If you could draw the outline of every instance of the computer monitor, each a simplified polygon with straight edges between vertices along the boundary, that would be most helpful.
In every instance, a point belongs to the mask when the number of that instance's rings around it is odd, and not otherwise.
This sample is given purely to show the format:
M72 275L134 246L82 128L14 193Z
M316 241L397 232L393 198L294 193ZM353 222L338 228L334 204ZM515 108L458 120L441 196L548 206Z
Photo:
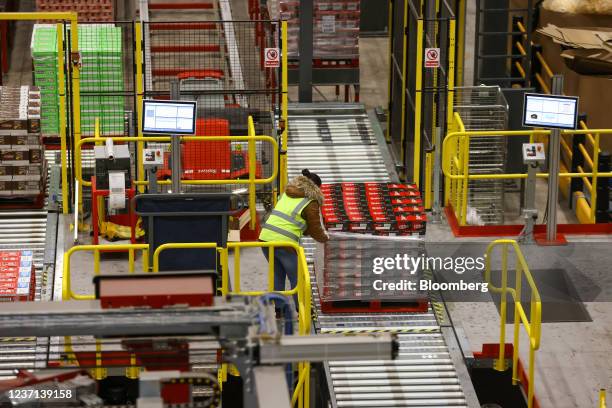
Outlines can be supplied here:
M148 134L195 134L196 112L196 101L143 100L143 133Z
M571 129L576 129L578 114L578 97L571 97L554 95L536 94L525 93L523 112L523 127L530 127L552 128Z

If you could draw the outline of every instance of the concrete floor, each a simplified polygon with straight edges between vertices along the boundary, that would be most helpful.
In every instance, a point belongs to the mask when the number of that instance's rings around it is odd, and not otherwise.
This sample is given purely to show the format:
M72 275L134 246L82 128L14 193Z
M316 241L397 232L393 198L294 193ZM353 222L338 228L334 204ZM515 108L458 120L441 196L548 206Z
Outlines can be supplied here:
M584 303L593 321L589 323L543 323L541 348L537 355L536 388L541 408L583 408L596 406L597 392L601 387L612 390L612 298L609 291L607 297ZM385 37L360 39L361 55L361 99L369 108L387 104L387 50ZM492 302L455 302L448 305L453 321L463 327L472 350L479 350L484 342L498 342L499 315ZM610 252L604 248L612 248L612 241L607 237L575 237L572 241L584 243L570 255L563 255L568 259L583 263L584 268L595 271L592 277L600 288L610 288ZM29 37L32 24L19 22L15 46L11 58L11 72L3 78L5 84L31 84L31 60L29 56ZM267 264L258 248L242 252L242 274L241 285L243 290L265 289L267 282ZM93 272L91 255L79 254L74 257L72 264L72 284L76 293L92 293L91 279ZM433 244L444 242L459 242L452 235L447 224L428 224L427 241ZM120 255L102 255L102 273L127 273L127 256ZM527 261L532 265L546 266L551 263L545 252L539 250L527 253ZM314 93L315 100L335 100L334 88L326 88ZM466 46L466 80L471 77L471 46L473 42L468 31L468 42ZM237 19L245 15L244 1L234 0L234 11ZM19 1L22 10L32 9L34 0ZM468 18L473 18L474 2L468 2ZM89 243L89 237L82 234L81 243ZM141 259L137 257L136 271L141 269ZM526 359L525 348L521 347L521 357ZM577 287L582 282L573 278ZM522 340L523 346L527 344L523 335ZM537 200L542 206L542 197ZM295 89L291 95L294 100Z

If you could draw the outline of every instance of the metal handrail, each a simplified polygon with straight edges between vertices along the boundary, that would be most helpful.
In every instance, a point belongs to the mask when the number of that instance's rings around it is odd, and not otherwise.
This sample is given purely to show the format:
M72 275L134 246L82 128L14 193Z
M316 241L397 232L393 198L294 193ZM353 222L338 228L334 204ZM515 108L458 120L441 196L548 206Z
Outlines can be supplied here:
M288 242L263 242L234 242L228 243L226 248L217 247L216 243L169 243L163 244L156 248L153 257L153 272L159 272L159 257L162 252L169 249L211 249L216 248L221 257L222 283L220 292L224 295L260 296L270 293L277 293L287 296L297 295L298 301L298 333L305 336L311 332L311 322L310 318L312 309L311 287L309 274L304 249L296 243ZM242 248L269 248L268 291L242 291L240 287L240 252ZM274 249L279 248L291 248L296 251L298 259L298 281L296 286L288 290L275 291L273 282L274 274ZM292 398L292 406L297 403L299 407L309 407L310 377L310 362L300 362L298 366L298 380ZM229 291L228 249L233 249L235 258L234 267L234 290Z
M215 249L221 254L222 283L221 290L223 295L261 296L270 293L277 293L287 296L297 295L298 301L298 335L306 335L311 333L311 321L312 303L310 278L304 249L296 243L288 242L231 242L224 248L218 247L216 243L168 243L158 246L154 252L152 269L154 273L159 271L159 257L162 251L173 249ZM134 250L143 250L143 271L148 272L148 258L149 244L125 244L123 245L88 245L74 246L65 252L64 259L62 294L62 300L90 300L95 299L95 295L79 295L74 293L71 288L70 269L70 258L73 253L83 251L94 251L94 274L99 274L100 251L111 250L123 250L129 252L130 273L134 272ZM269 248L270 253L268 291L240 291L240 252L241 248ZM279 247L291 248L296 251L298 259L298 281L296 286L290 290L273 291L274 261L274 249ZM310 363L305 361L298 364L299 377L292 398L292 405L298 403L298 407L308 407L310 392ZM234 249L235 253L234 278L237 285L233 291L229 291L229 272L228 249ZM73 361L77 361L68 336L65 343L67 353ZM101 361L101 350L97 349L96 359ZM101 370L94 373L101 378L106 374Z
M536 135L543 136L549 136L552 131L543 129L512 131L487 130L475 131L467 131L463 130L448 133L443 142L443 151L442 170L449 188L446 192L445 203L451 202L451 196L457 195L456 199L452 202L454 211L458 212L460 225L466 225L469 180L496 179L526 179L528 173L469 174L469 142L470 138L497 136L508 137L520 137L529 136L532 141ZM598 177L612 177L612 172L599 172L598 167L598 155L594 155L591 172L560 172L558 177L578 178L591 177L591 194L590 219L594 224L596 211L596 189ZM594 134L594 151L598 151L600 143L600 135L612 135L612 129L580 129L562 131L561 135L581 135ZM462 122L460 116L455 112L455 125L452 129L461 129ZM547 178L549 173L537 173L536 176L540 178ZM462 166L457 166L458 162ZM459 146L458 150L455 146Z
M100 251L127 251L129 255L129 273L134 273L135 255L134 251L139 250L143 251L143 271L148 272L148 258L149 244L107 244L105 245L81 245L73 246L64 253L63 262L62 289L62 300L91 300L95 299L95 295L78 295L73 292L71 286L71 276L70 272L71 261L71 257L75 252L90 251L94 251L94 275L100 275Z
M535 351L539 349L541 337L541 323L542 309L540 295L521 249L515 240L503 239L494 241L488 245L485 255L485 278L491 291L500 294L500 328L499 355L494 367L498 371L505 371L505 349L507 305L507 295L510 294L514 300L514 323L512 378L513 386L520 381L518 370L519 342L520 340L519 329L522 324L529 339L529 355L527 404L529 408L534 407L534 397ZM494 286L491 280L491 253L497 246L501 246L502 250L501 281L501 287ZM508 247L513 246L516 260L515 279L514 288L508 286ZM531 291L530 304L530 314L529 319L522 303L522 280L524 276Z

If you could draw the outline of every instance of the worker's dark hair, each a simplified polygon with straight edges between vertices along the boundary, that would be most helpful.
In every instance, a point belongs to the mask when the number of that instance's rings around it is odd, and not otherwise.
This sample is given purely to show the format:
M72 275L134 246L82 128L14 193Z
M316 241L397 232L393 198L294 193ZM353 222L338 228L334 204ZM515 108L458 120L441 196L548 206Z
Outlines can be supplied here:
M322 183L321 179L317 174L313 173L312 173L307 169L303 169L302 171L302 175L308 178L313 182L319 187L321 187Z

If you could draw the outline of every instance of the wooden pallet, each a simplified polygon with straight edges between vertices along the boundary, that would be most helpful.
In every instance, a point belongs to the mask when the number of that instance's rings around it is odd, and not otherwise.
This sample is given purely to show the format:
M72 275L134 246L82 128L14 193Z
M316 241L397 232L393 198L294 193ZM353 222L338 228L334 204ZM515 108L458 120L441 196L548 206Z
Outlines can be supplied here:
M423 313L428 311L429 299L420 299L396 301L366 300L321 300L321 310L325 313L396 313L400 312L405 313Z

